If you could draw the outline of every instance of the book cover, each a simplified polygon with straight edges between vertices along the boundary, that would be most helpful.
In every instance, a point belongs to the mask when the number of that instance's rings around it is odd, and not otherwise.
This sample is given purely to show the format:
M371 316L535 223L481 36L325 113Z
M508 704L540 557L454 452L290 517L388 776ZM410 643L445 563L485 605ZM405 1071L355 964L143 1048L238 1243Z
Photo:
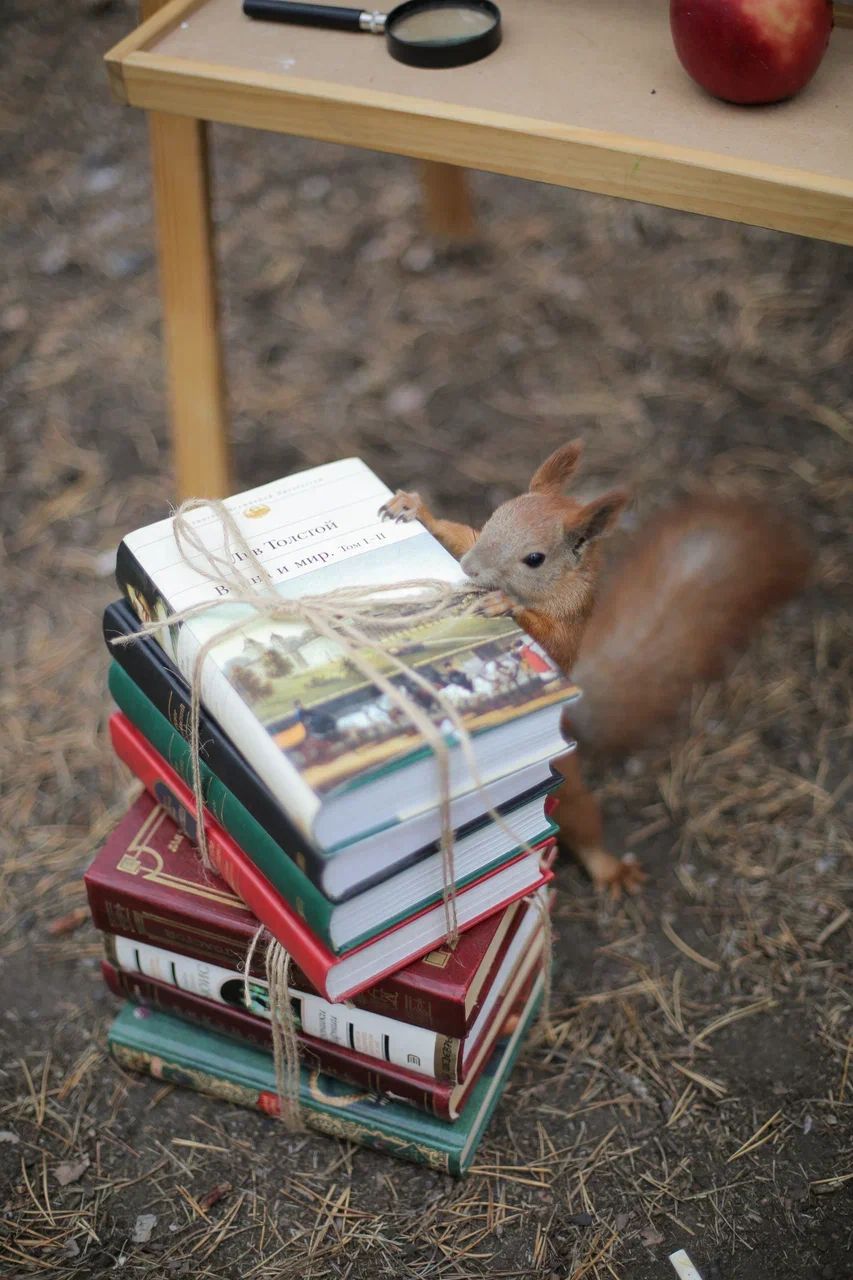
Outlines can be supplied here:
M420 911L394 927L338 956L307 925L303 901L287 902L232 837L205 811L208 851L217 872L290 954L318 992L331 1001L343 1001L431 950L446 937L446 917L443 903ZM127 763L188 836L194 840L196 819L194 795L133 725L119 713L110 718L111 737L118 756ZM544 850L533 849L467 885L456 897L456 915L460 933L551 879L551 872L539 864Z
M205 802L202 818L209 843L228 834L284 899L294 907L329 950L338 955L351 951L442 900L443 870L439 856L422 874L415 867L343 904L331 904L285 855L230 792L202 765ZM169 759L159 752L146 735L145 728L118 714L110 718L109 729L115 751L159 801L173 806L173 814L194 840L198 818L194 795L184 777L190 766L188 744L159 716L163 737L153 728ZM480 878L496 873L524 853L521 849L505 847L510 843L501 832L486 831L479 858L466 858L462 851L455 850L455 886L460 893ZM115 665L111 671L111 687L122 704L130 706L148 726L152 722L138 709L143 697L125 674ZM540 818L537 805L534 840L540 839L544 813ZM151 710L151 721L158 714Z
M431 839L438 838L438 780L432 753L412 725L360 671L337 642L300 623L263 621L249 605L228 603L229 585L211 581L182 558L171 518L128 534L117 555L118 584L140 618L166 620L176 612L199 605L211 605L187 622L164 626L158 638L183 674L190 677L197 651L235 623L240 631L214 644L200 672L202 701L289 814L304 836L326 850L398 823L413 811L435 816ZM226 506L283 600L420 579L465 584L459 565L420 524L383 523L378 512L392 493L362 461L350 458L283 479L226 500ZM578 693L511 618L467 617L460 608L433 622L405 627L368 652L371 662L402 687L406 683L389 658L403 658L452 699L472 739L481 778L488 782L561 751L558 706ZM187 516L197 538L241 569L246 556L225 546L225 533L216 513L202 507ZM452 797L476 792L475 780L450 731Z
M305 1068L301 1070L300 1100L306 1125L329 1136L350 1140L458 1177L469 1168L541 1001L542 979L537 980L511 1036L498 1045L472 1091L467 1105L456 1123L443 1122L412 1107L382 1099L329 1076ZM107 1037L111 1054L121 1067L152 1075L156 1079L187 1087L236 1104L275 1114L278 1108L271 1054L190 1024L166 1014L128 1005L116 1018Z
M341 850L330 853L320 850L297 829L279 803L214 719L202 709L200 719L200 753L205 764L326 898L334 903L351 897L408 866L439 854L436 842L402 856L395 850L379 864L372 859L372 836L347 846L345 856ZM140 637L134 643L115 646L108 644L115 636L128 636L137 631L139 623L126 600L107 606L102 627L112 656L132 682L175 731L188 741L190 733L190 693L188 684L159 644L149 637ZM525 820L524 808L544 798L553 781L549 779L496 806L512 828ZM492 819L479 816L456 830L456 847L463 851ZM162 724L153 720L149 712L140 726L165 757L172 759ZM141 718L142 703L127 694L118 701L131 719ZM345 859L353 862L352 872L341 865ZM401 833L416 824L411 822L400 824ZM495 838L500 841L505 833L495 831ZM526 786L527 779L519 777L519 786ZM545 838L544 827L535 838Z
M118 934L227 967L241 968L250 942L259 921L223 880L203 868L194 846L169 815L147 793L138 798L98 852L84 877L94 925L105 934ZM521 922L522 904L516 901L463 933L454 951L443 945L350 998L356 1006L462 1040L475 1021L499 965ZM298 967L291 967L291 985L300 990L316 990ZM260 948L254 958L253 975L264 977L263 957Z
M302 904L299 909L312 928L336 952L347 950L442 896L444 877L441 853L435 852L390 876L380 876L378 883L341 903L330 902L302 870L299 850L290 858L244 805L201 760L201 771L205 806L257 864L267 878L290 902ZM157 760L145 746L137 743L135 772L146 769L144 780L149 787L152 775L160 786L167 786L166 766L191 787L192 758L189 744L158 711L120 666L111 664L108 685L117 704L156 753ZM457 888L520 853L521 842L535 844L554 832L554 824L544 815L544 795L538 790L506 819L513 824L508 831L489 821L453 844ZM120 735L112 723L110 729L114 742ZM124 747L117 742L119 754Z

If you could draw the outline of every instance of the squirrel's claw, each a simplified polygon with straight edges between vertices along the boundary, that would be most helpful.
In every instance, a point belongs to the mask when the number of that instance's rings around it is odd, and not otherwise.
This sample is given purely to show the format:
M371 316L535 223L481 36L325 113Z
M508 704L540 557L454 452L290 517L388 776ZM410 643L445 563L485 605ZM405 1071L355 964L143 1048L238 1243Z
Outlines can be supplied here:
M649 878L633 854L626 854L621 860L603 849L587 849L579 853L579 858L590 877L596 890L608 893L613 900L618 900L624 892L630 896L634 896L641 892L643 885Z
M511 615L514 611L515 605L505 593L499 590L495 590L483 594L477 602L475 609L475 613L480 615L494 617Z
M392 520L396 523L406 523L418 519L421 507L420 494L399 490L396 494L379 508L378 515L383 520Z
M611 873L603 883L597 884L597 888L609 890L610 897L615 901L621 897L623 891L630 896L635 896L641 892L642 888L648 877L633 854L628 853L620 860L616 861Z

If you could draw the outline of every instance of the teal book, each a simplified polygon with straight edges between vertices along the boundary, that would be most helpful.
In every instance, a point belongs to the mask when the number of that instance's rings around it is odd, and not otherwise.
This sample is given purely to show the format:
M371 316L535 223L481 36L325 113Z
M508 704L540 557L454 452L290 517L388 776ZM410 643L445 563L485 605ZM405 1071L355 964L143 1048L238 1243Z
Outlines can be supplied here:
M300 867L298 856L289 856L255 817L209 768L202 758L201 767L205 806L275 889L299 913L313 932L336 954L348 952L442 900L441 854L405 869L341 904L329 901ZM518 875L526 871L531 886L540 879L537 855L522 856L522 850L505 831L490 823L457 843L455 857L457 891L463 891L477 881L489 881L493 898L484 907L494 909L512 896L521 885L504 885L503 867L516 866ZM115 702L171 769L191 787L191 748L183 736L159 710L121 666L112 663L109 674L109 687ZM544 812L544 798L541 793L507 816L513 834L533 849L556 831ZM167 803L170 812L192 839L195 816L186 817L174 798L162 795L168 785L164 770L160 778L141 777L160 803Z
M306 1126L329 1136L348 1140L458 1177L469 1169L540 1003L543 981L541 975L530 993L514 1033L497 1046L458 1120L450 1124L408 1106L355 1089L333 1077L302 1067L299 1097ZM271 1054L193 1025L169 1015L127 1004L115 1019L108 1036L110 1052L121 1066L237 1104L276 1114L278 1105Z

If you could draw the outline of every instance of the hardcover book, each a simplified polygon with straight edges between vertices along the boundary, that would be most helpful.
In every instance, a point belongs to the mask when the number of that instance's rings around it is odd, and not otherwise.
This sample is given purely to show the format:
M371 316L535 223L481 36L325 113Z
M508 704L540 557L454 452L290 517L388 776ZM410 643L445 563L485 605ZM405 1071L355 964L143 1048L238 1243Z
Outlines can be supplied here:
M514 1064L541 999L542 977L536 981L511 1036L499 1044L480 1076L459 1119L454 1123L444 1122L409 1106L384 1099L304 1066L301 1071L300 1100L305 1123L313 1129L455 1175L464 1174L474 1160L478 1146ZM164 1014L128 1004L118 1015L109 1032L109 1048L119 1065L238 1104L277 1114L278 1106L271 1054Z
M202 709L200 720L200 753L202 760L283 851L330 902L348 899L413 863L436 862L440 852L435 842L402 858L394 851L384 867L373 857L372 836L352 843L344 850L321 855L300 832L266 786L216 722ZM186 740L190 736L190 687L159 644L149 637L140 637L132 644L110 645L111 638L134 635L140 623L125 600L109 605L104 614L104 634L114 660L121 666L130 680L111 679L114 696L122 709L177 768L178 762L161 720L152 714L152 707ZM554 782L550 776L543 785L544 770L538 763L492 785L492 801L519 836L533 843L527 813L538 819L541 813L535 802ZM455 831L456 858L464 857L470 845L483 838L485 828L490 828L489 840L500 846L512 847L503 830L495 829L490 818L478 817ZM414 840L423 817L417 816L397 825L399 840ZM459 820L480 807L475 793L459 803ZM182 766L179 770L190 781Z
M314 986L324 997L338 1003L433 949L446 935L446 918L443 903L427 907L383 933L358 944L340 955L332 952L306 923L304 902L288 903L224 828L206 809L203 815L210 854L215 869L292 956ZM134 771L152 795L167 808L190 839L194 838L197 818L193 793L131 723L118 712L110 721L111 736L117 755ZM461 932L511 902L532 892L551 879L551 872L540 865L545 848L534 848L465 886L456 896L457 924Z
M221 967L240 969L259 921L222 879L204 869L194 847L164 809L145 793L131 807L95 857L84 877L94 925L106 934L116 934L207 961ZM350 998L353 1005L451 1037L464 1039L479 1014L506 950L518 929L525 908L518 900L462 933L454 951L443 945ZM316 992L303 972L293 965L289 981L296 990ZM264 977L262 948L256 949L252 975Z
M504 955L479 1014L465 1039L451 1037L347 1004L333 1004L316 995L290 987L291 1008L301 1037L324 1041L371 1060L374 1069L383 1064L454 1085L466 1081L481 1055L482 1044L490 1035L496 1012L505 1000L519 968L526 966L539 947L533 940L542 927L538 906L525 903L521 923ZM268 984L264 978L250 977L248 1005L244 973L119 935L106 935L104 941L107 961L136 983L144 1004L146 992L172 988L220 1007L222 1029L234 1026L239 1034L246 1020L228 1021L232 1010L248 1013L257 1020L260 1041L270 1042ZM161 998L160 1006L169 1007Z
M289 902L301 904L299 910L314 931L336 952L344 951L442 898L444 878L442 855L437 851L341 903L331 903L299 867L299 860L288 857L245 805L201 762L206 807L259 867L270 882ZM454 870L458 889L520 855L522 842L529 846L547 838L555 829L544 813L544 793L539 790L507 815L508 831L491 822L480 825L454 845ZM116 702L158 754L190 786L192 764L189 744L158 712L121 667L113 664L108 682ZM159 768L158 785L165 785L165 776Z
M178 669L189 678L201 646L213 642L200 676L202 701L290 817L305 840L321 851L333 851L371 834L371 856L383 871L440 836L438 774L430 747L386 695L366 679L337 642L296 623L263 621L249 605L228 603L229 585L212 582L182 557L170 518L127 535L116 556L118 584L141 619L162 619L197 605L211 605L188 621L165 626L157 635ZM384 523L378 513L392 492L359 459L346 459L268 484L227 500L225 504L283 600L323 594L337 589L381 587L420 579L465 585L459 565L419 523ZM395 684L406 685L392 659L406 661L451 699L472 740L480 780L489 785L538 763L547 777L547 761L565 748L559 729L559 707L578 693L511 618L477 618L457 609L432 622L402 627L369 651L370 660ZM481 794L449 721L441 726L451 754L450 782L454 828L486 811L490 802ZM201 507L186 517L206 548L228 555L237 570L245 567L245 553L225 547L225 532L216 513ZM234 623L245 625L217 644L215 638ZM418 831L395 829L419 814ZM439 706L426 708L440 718Z

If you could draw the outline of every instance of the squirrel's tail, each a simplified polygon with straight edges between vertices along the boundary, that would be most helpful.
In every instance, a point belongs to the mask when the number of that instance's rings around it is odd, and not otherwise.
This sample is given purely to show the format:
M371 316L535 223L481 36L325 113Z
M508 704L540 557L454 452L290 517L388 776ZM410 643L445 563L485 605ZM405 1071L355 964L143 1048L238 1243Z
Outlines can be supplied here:
M633 545L603 587L585 632L573 675L584 695L567 716L566 730L587 748L612 754L624 754L644 745L677 716L696 684L720 677L731 657L743 648L764 616L796 594L807 580L812 558L803 536L778 514L759 504L710 496L685 501L655 517L637 536Z

